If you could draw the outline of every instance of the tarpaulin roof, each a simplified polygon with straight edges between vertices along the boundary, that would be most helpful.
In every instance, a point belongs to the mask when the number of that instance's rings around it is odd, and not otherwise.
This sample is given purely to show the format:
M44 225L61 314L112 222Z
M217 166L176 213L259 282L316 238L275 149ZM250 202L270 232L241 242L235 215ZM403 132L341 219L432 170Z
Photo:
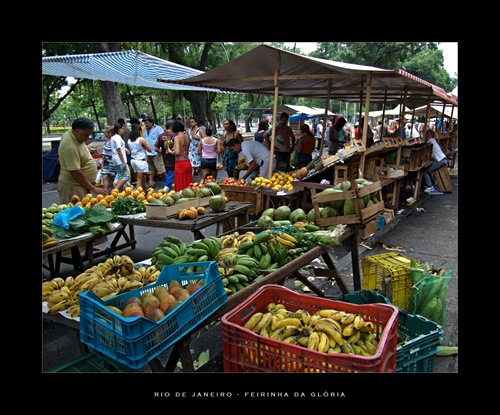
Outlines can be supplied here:
M429 111L429 118L438 118L442 116L442 114L449 118L453 118L458 119L458 107L453 108L453 113L452 111L452 107L448 105L444 107L444 112L443 109L443 104L431 104ZM427 105L415 108L415 115L427 115Z
M223 90L246 93L275 94L278 87L278 95L318 98L327 98L330 91L330 99L351 102L365 101L368 89L366 85L370 85L370 102L400 103L406 95L406 105L416 106L425 104L432 100L440 100L458 105L454 99L442 89L401 70L388 70L370 66L353 64L300 55L263 44L225 64L199 75L181 80L158 79L162 82L216 88ZM278 82L275 86L275 78Z
M212 88L208 88L175 84L168 84L156 81L159 78L176 80L199 75L204 72L137 51L128 51L110 52L89 54L69 55L42 57L42 74L48 75L72 77L114 82L137 86L166 89L181 90L199 90L221 92Z

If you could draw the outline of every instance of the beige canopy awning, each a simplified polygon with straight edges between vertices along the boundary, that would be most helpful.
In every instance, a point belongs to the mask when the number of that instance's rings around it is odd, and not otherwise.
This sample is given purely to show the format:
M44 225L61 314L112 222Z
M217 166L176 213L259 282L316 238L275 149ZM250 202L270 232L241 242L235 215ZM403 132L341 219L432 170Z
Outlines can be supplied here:
M174 83L236 92L274 95L273 119L276 119L279 95L284 96L319 98L326 99L325 113L330 99L351 102L357 102L364 106L366 116L363 131L363 142L366 143L366 136L369 104L375 102L401 104L415 107L437 101L458 105L457 101L442 89L402 70L387 70L371 66L352 64L305 56L282 50L263 44L221 66L199 75L181 80L170 80L158 79L158 82ZM271 159L274 154L275 125L272 126Z
M225 64L199 75L179 80L158 79L158 82L175 83L221 89L228 91L274 95L279 82L279 95L284 96L326 98L349 102L365 101L368 87L368 78L370 74L370 102L399 103L406 97L406 105L419 106L435 100L459 105L454 99L442 89L402 70L388 70L370 66L353 64L300 55L263 44Z

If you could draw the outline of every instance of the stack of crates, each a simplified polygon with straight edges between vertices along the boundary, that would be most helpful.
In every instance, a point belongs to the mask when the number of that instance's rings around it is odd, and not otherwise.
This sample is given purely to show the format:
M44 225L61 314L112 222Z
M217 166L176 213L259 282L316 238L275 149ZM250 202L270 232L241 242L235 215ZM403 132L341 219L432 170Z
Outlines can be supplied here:
M435 365L435 356L439 349L439 345L442 341L443 337L443 328L436 323L420 315L409 314L399 309L398 318L398 338L396 368L396 372L411 373L433 373ZM357 304L362 304L381 303L390 304L390 300L375 291L365 290L354 292L333 298L333 300L342 301Z
M408 268L411 264L412 260L395 252L390 253L364 257L362 261L363 285L363 289L376 291L388 298L392 304L405 311L409 311L409 306L412 288L412 279Z

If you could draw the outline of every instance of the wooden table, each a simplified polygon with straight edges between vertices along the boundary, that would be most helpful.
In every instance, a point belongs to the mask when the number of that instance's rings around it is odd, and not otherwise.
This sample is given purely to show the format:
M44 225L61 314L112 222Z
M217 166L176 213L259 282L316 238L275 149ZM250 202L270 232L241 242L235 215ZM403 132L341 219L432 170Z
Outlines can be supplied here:
M317 269L317 275L323 275L336 280L343 294L348 294L349 290L335 266L327 250L320 245L311 249L284 266L270 273L262 279L253 282L244 289L229 296L227 302L206 320L193 328L171 346L172 350L164 366L157 356L147 363L153 372L174 372L178 361L181 361L184 372L194 372L195 370L189 346L193 334L218 319L238 305L261 287L268 284L284 284L286 278L293 276L297 278L313 291L318 296L325 297L324 293L298 271L303 267L310 264L312 260L321 256L330 269L323 270ZM340 243L350 237L353 274L353 286L355 292L361 289L358 247L357 243L358 235L358 227L349 226L340 238ZM72 328L79 330L79 324L62 316L43 313L43 319L54 321ZM257 230L256 221L237 229L242 233L253 229Z
M105 255L110 255L119 250L128 247L135 249L136 243L132 230L129 236L126 231L126 225L120 225L114 229L105 231L104 234L97 235L93 234L89 234L82 237L69 240L62 240L55 246L42 251L42 267L50 271L51 279L60 276L60 269L61 263L72 264L75 270L84 271L84 262L88 260L88 267L93 266L95 258ZM99 251L94 251L94 247L107 241L109 236L115 234L110 246L103 250ZM122 236L125 240L124 244L118 244Z
M207 209L207 213L199 216L195 219L180 220L175 216L169 217L165 219L155 219L147 218L145 213L140 215L128 216L119 216L120 222L129 226L131 236L133 237L134 233L133 226L140 226L184 230L192 231L195 239L202 239L206 236L200 231L213 224L217 224L216 234L242 226L248 223L248 210L251 206L251 203L239 202L227 202L225 211L218 213L208 213L211 209Z

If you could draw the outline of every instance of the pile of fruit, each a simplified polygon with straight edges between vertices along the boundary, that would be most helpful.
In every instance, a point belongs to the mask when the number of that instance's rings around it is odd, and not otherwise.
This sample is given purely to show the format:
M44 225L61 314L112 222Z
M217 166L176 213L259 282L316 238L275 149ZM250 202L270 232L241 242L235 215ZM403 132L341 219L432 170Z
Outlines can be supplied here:
M65 279L58 277L51 280L42 282L42 302L47 302L48 311L51 315L65 310L71 317L79 317L80 313L79 298L79 293L89 290L104 300L141 287L155 281L161 272L153 266L134 268L134 263L128 255L117 255L92 267L75 277L70 276Z
M155 322L157 322L163 318L169 313L203 286L205 281L203 278L195 282L192 282L184 286L178 280L171 280L167 286L161 285L157 286L152 292L146 291L140 297L134 296L129 298L125 303L122 309L114 306L107 306L108 309L125 318L130 318L140 316L147 318Z
M252 186L259 186L276 191L293 191L293 182L296 178L296 173L294 172L290 174L286 173L281 173L277 172L269 179L261 177L257 177L251 182Z
M287 343L304 347L310 350L331 354L344 353L365 356L373 356L377 353L378 342L374 334L375 324L368 317L333 309L321 309L312 314L302 308L291 312L282 304L269 303L264 312L256 312L248 320L243 327L259 335Z

